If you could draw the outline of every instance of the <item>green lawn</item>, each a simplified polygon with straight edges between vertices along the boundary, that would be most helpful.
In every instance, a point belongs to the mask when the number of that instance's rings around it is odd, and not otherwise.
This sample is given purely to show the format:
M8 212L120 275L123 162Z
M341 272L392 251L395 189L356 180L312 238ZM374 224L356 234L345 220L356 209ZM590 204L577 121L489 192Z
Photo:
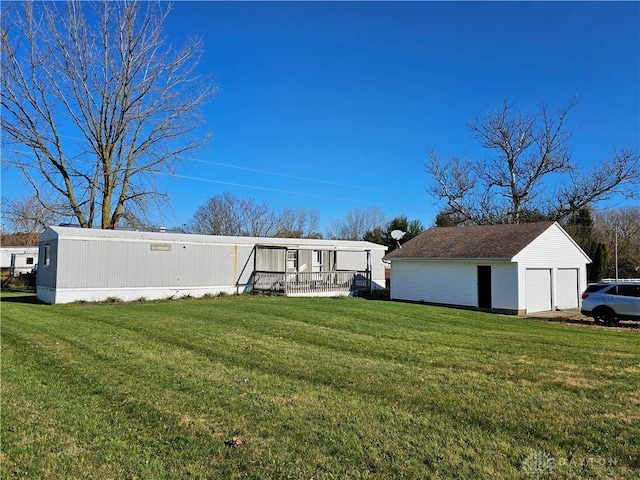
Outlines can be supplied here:
M210 299L114 304L40 305L29 295L3 292L1 310L2 478L103 479L209 478L338 479L460 478L465 479L569 478L640 479L640 332L636 329L612 329L552 323L428 306L369 300L230 296Z

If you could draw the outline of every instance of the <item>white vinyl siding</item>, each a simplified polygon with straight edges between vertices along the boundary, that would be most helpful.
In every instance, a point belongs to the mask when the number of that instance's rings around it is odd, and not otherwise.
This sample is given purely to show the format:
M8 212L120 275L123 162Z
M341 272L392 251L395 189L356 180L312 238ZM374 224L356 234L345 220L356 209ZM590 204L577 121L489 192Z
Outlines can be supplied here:
M36 258L38 257L39 247L0 247L0 268L10 268L11 264L11 259L13 254L23 254L33 256Z
M560 310L576 308L579 306L579 294L578 269L573 268L569 269L558 269L557 274L557 306Z
M477 279L476 265L468 263L454 263L439 261L406 261L394 260L391 270L391 298L419 302L439 303L475 307L477 303Z
M172 244L170 249L162 250L151 246L158 243L128 242L104 242L71 240L64 242L58 242L58 288L70 288L77 287L90 288L143 287L152 284L158 287L181 287L227 285L235 285L241 266L235 257L239 248L232 245L223 245L216 248L200 244ZM241 246L242 259L251 254L251 247ZM248 270L243 281L248 282Z
M525 277L525 285L524 285L526 301L526 312L529 313L544 311L549 311L552 309L551 282L551 269L527 269Z
M513 258L519 264L519 284L526 286L526 269L538 268L551 270L551 305L547 310L563 308L560 300L558 272L562 269L577 269L577 287L576 298L585 289L587 284L586 265L589 260L571 238L555 223ZM525 287L519 289L519 295L518 302L521 309L527 309L527 291ZM563 307L567 309L576 307Z
M588 259L566 233L554 224L548 229L522 250L513 258L513 261L523 264L530 268L538 267L543 268L553 265L557 268L571 268L580 265L585 265Z
M260 248L255 260L255 269L259 271L276 272L285 270L287 251L280 248Z
M476 307L478 300L477 265L491 265L492 308L496 310L508 310L520 312L548 311L557 308L575 308L579 306L579 295L586 287L586 265L590 260L558 224L553 224L511 259L439 259L401 258L391 259L391 299Z
M446 260L403 260L398 259L392 261L391 276L391 299L464 306L478 307L477 263ZM517 265L506 262L481 262L481 264L491 266L492 272L492 309L517 310Z
M492 263L492 305L493 309L513 310L518 310L517 298L518 288L518 274L517 265L509 262Z
M363 270L362 266L367 264L367 251L355 252L349 252L337 251L336 254L336 270Z
M391 274L391 298L404 300L475 307L477 303L477 278L476 265L468 263L453 263L438 261L405 261L395 260L392 265Z

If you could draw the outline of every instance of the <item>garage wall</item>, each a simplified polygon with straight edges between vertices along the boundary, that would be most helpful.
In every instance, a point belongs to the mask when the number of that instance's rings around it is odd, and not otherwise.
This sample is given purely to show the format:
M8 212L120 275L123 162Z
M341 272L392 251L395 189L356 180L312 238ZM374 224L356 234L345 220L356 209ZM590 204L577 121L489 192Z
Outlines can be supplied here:
M535 312L548 311L552 310L552 269L534 268L527 268L525 274L525 282L523 286L525 293L525 307L526 313L531 313Z
M560 310L578 308L579 306L579 297L581 293L579 281L579 269L575 268L563 268L557 270L557 306Z
M505 310L519 313L574 308L579 308L579 298L587 283L586 266L590 260L568 234L557 224L553 224L511 259L479 259L391 258L391 299L476 307L478 299L477 266L482 265L491 266L492 309Z
M455 263L444 261L410 260L397 259L392 261L391 276L391 299L436 303L475 307L477 303L477 280L476 264L468 263Z
M587 283L586 266L589 260L571 238L558 225L554 224L518 254L513 259L518 262L518 281L521 286L518 297L519 309L528 310L527 303L534 305L543 302L546 295L546 287L527 286L527 270L534 269L550 269L551 295L551 309L578 308L579 304L579 296L586 288ZM534 300L536 294L540 298ZM569 306L577 302L577 306Z
M483 261L475 262L465 261L445 260L393 259L391 273L391 289L390 294L392 299L473 307L478 307L477 270L478 265L491 265L492 289L492 309L517 310L517 266L508 262L489 262Z
M518 311L518 269L516 263L505 262L491 263L492 271L492 308L498 310L509 310Z

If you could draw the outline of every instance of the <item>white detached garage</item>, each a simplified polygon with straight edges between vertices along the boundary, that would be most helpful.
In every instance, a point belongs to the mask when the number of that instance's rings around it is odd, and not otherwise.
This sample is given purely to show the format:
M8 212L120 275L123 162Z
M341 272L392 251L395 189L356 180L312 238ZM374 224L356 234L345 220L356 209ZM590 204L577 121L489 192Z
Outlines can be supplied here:
M586 265L592 261L557 222L538 222L540 223L493 225L461 227L437 227L429 229L387 255L385 259L391 263L391 299L491 310L514 314L578 308L580 295L587 285Z

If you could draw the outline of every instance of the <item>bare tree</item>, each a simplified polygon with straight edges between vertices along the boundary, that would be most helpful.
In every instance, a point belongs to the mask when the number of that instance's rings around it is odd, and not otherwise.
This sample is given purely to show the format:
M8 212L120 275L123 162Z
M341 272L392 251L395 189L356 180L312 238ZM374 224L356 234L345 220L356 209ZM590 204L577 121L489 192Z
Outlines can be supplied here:
M161 206L168 198L157 190L156 175L171 173L178 155L193 150L208 139L194 136L201 123L196 112L215 95L216 89L211 80L195 73L202 49L200 40L189 40L183 48L176 50L163 38L162 27L171 7L165 2L70 2L33 2L3 6L0 44L2 57L1 90L3 149L6 162L21 170L32 187L41 206L57 215L74 218L83 227L115 228L123 215L141 216L155 203ZM52 204L45 199L56 197ZM9 163L6 154L13 154Z
M384 212L376 206L368 208L357 208L348 212L344 220L337 220L332 223L328 230L328 238L334 239L355 240L362 240L368 231L373 231L378 227L383 227L387 221Z
M196 211L189 225L189 229L192 233L210 235L229 235L231 236L240 235L242 228L242 215L239 208L238 201L231 193L226 192L222 194L210 197L205 204L199 207Z
M640 155L630 150L624 150L620 152L614 152L611 160L602 163L585 173L574 172L571 176L571 181L561 188L558 194L559 204L556 209L556 217L563 217L597 201L610 200L615 193L621 194L628 198L638 198L640 190Z
M299 207L294 209L290 208L283 208L278 216L277 225L277 232L276 236L280 237L299 238L307 238L312 237L316 238L320 235L318 231L319 225L319 213L317 209L306 210L305 208Z
M36 245L39 237L46 227L59 222L60 218L50 211L42 207L35 196L18 199L14 199L2 198L2 213L3 227L14 233L21 233L26 235L30 245Z
M632 206L596 213L594 221L594 233L597 238L606 245L607 254L606 276L614 277L616 272L615 255L617 250L618 264L618 273L621 278L640 278L640 207Z
M197 209L189 225L189 229L192 233L211 235L252 236L272 236L276 234L277 218L270 210L267 202L258 203L255 199L238 199L227 191L222 194L210 197L205 204Z
M258 203L253 198L240 200L239 204L242 221L242 227L241 234L246 236L265 237L275 236L277 228L277 217L271 211L267 202Z
M479 223L478 219L490 216L486 209L486 190L478 196L476 186L477 180L470 167L470 162L465 161L454 155L448 163L442 163L437 153L431 152L429 156L429 162L424 164L427 171L433 178L434 183L428 190L436 198L445 200L447 204L446 213L446 218L455 218L457 224Z
M569 144L574 132L567 125L567 116L577 103L573 100L553 113L543 106L537 114L516 112L512 104L505 101L500 109L483 117L477 117L468 127L483 147L496 153L490 160L464 160L454 156L447 162L442 162L436 152L431 153L424 167L433 179L429 192L436 198L446 203L445 211L460 223L519 223L526 220L529 212L544 213L548 218L560 219L593 203L611 198L615 194L630 196L637 195L640 178L640 157L637 152L626 150L614 154L611 160L605 161L589 172L579 172L570 157ZM566 179L557 192L546 192L546 179L553 175Z

